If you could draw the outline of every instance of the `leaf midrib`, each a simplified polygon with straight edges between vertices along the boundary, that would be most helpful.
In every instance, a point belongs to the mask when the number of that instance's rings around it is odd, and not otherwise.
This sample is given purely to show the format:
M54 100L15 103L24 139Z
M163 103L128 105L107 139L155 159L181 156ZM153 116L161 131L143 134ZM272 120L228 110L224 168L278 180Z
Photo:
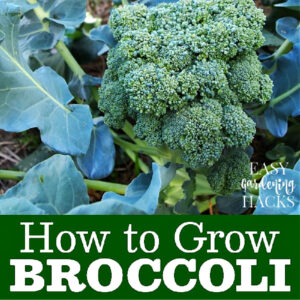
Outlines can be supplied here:
M8 57L13 64L17 66L18 69L30 80L31 80L34 85L44 94L57 105L63 110L67 112L68 113L71 111L68 109L50 94L28 73L18 62L15 58L10 55L3 46L0 46L0 50Z

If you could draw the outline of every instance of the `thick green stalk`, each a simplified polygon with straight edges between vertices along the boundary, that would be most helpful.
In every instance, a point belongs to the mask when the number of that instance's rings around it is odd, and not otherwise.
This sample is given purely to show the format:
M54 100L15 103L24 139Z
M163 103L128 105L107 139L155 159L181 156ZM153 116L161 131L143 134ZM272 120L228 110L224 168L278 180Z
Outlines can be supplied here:
M147 143L137 138L132 125L132 124L129 123L131 122L125 121L124 127L122 129L125 134L136 144L140 146L148 147ZM164 159L162 159L161 155L156 154L154 155L149 155L152 159L152 160L161 165L165 164L164 163ZM172 156L171 154L167 156L169 157L168 158ZM164 153L166 152L164 151L163 151Z
M120 184L102 181L93 180L89 180L85 179L84 181L87 186L88 189L97 190L95 191L113 192L124 195L126 191L127 187L127 185Z
M74 74L80 78L82 78L85 74L84 70L81 67L75 59L71 53L68 48L64 43L64 42L60 40L57 44L56 47L57 50Z
M134 152L138 153L140 152L147 155L152 156L150 155L166 157L170 158L169 156L164 153L162 153L159 149L152 147L142 146L128 142L120 138L115 132L111 131L113 135L115 144L116 144L125 149L128 149Z
M267 104L265 104L261 106L254 110L253 110L251 114L254 116L258 116L264 112L268 107L269 105Z
M273 60L276 60L281 56L288 53L293 47L293 43L288 40L285 40L281 46L276 50L272 57Z
M133 151L128 149L124 149L125 152L128 156L137 166L142 172L147 174L149 171L149 167L145 164L141 158L139 158L138 154L134 152Z
M142 141L137 139L136 138L136 137L132 124L131 124L126 120L124 125L122 129L125 134L132 140L136 143L138 144L142 144Z
M24 172L16 171L4 170L0 170L0 179L6 180L21 181L24 177L26 173Z
M127 187L127 185L120 184L102 181L94 180L84 180L85 183L88 189L92 189L93 190L106 192L111 191L120 194L124 195ZM0 170L0 179L4 180L8 180L21 181L24 177L26 173L25 172L15 171L4 170Z
M84 71L75 59L72 54L68 48L64 43L64 42L60 40L57 44L56 47L57 50L64 60L69 67L71 69L75 76L77 76L81 79L86 74ZM96 87L90 87L90 90L92 94L94 100L97 101L98 99L98 92Z

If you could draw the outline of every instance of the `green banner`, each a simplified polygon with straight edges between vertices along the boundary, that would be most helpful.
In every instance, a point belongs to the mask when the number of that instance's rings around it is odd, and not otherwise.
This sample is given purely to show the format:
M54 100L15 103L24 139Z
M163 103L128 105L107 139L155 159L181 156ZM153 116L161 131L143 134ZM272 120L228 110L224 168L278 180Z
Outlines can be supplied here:
M294 216L65 216L42 216L36 217L22 216L1 216L0 221L1 244L0 251L1 278L0 283L0 299L300 299L299 281L300 269L299 255L300 251L300 216Z

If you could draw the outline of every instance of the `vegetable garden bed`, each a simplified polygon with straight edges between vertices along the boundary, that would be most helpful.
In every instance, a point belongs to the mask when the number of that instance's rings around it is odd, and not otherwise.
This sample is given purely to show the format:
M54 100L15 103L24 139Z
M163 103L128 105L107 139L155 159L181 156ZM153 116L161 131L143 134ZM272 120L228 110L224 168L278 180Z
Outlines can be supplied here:
M87 1L55 1L50 5L38 0L5 0L0 2L0 192L0 214L266 214L300 214L300 161L300 50L299 3L295 1L209 0L148 0L131 2Z

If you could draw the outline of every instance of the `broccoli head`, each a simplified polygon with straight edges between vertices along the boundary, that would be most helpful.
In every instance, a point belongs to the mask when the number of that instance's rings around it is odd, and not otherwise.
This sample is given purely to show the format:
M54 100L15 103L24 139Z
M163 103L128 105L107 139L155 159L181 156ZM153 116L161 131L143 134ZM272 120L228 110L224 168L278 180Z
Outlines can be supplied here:
M120 128L128 118L135 123L134 129L137 136L154 146L166 145L181 154L188 167L195 169L200 168L215 167L223 161L224 153L236 148L245 149L251 142L256 131L254 123L243 110L243 104L264 103L271 97L272 83L268 75L262 74L262 68L255 51L263 44L263 37L261 32L265 19L263 12L256 8L252 0L181 0L174 3L165 3L149 8L141 4L126 5L112 10L109 25L118 43L109 53L107 61L108 68L105 73L100 91L100 109L105 113L105 122L112 127Z

